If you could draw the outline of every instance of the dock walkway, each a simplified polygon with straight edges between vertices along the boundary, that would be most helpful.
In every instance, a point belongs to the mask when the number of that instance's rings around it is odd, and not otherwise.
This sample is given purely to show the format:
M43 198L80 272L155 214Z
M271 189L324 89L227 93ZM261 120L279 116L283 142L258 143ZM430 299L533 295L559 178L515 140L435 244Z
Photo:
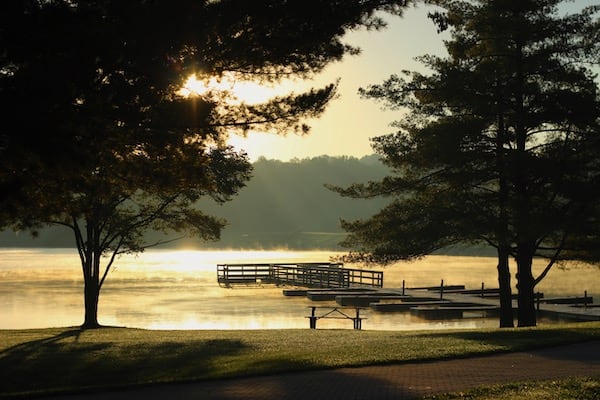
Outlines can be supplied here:
M340 289L329 291L314 291L308 290L300 292L313 301L335 301L337 305L349 307L369 307L372 312L409 312L425 319L452 319L470 317L496 317L500 310L498 297L489 297L488 293L475 290L451 290L445 291L438 288L433 287L414 289L372 288L359 291L348 289ZM600 307L593 305L590 296L576 304L568 304L570 298L558 299L541 299L536 306L540 317L572 320L577 321L600 321ZM517 300L513 299L513 309L517 311ZM284 291L284 296L292 294Z
M594 306L590 304L592 300L588 298L588 306L583 307L583 303L579 306L575 304L555 304L544 301L540 301L537 306L539 316L544 317L562 319L567 319L579 321L596 321L600 320L600 307ZM444 293L443 298L444 300L452 302L468 301L483 306L495 306L499 309L499 298L496 298L472 294ZM513 298L513 309L517 311L517 301Z

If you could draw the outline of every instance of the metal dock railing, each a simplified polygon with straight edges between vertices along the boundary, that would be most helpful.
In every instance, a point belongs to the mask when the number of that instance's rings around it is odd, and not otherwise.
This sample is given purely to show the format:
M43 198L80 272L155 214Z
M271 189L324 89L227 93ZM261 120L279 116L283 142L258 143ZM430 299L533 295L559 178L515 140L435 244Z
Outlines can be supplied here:
M340 263L330 263L323 262L319 263L259 263L237 264L217 264L217 278L220 286L229 287L236 285L253 285L270 284L291 286L327 288L346 288L356 286L383 287L383 272L379 271L346 268Z

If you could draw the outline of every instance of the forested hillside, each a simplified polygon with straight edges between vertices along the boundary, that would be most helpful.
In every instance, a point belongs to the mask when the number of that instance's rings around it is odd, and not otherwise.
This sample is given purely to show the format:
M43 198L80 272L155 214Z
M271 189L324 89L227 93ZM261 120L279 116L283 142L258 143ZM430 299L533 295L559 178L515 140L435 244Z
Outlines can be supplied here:
M274 160L260 159L254 163L253 177L234 200L221 206L209 201L201 201L201 207L206 213L224 218L230 223L222 233L221 241L214 243L204 243L188 238L173 246L190 245L199 248L246 248L335 249L344 234L339 225L340 218L353 219L369 216L378 211L385 204L385 200L355 200L341 197L325 188L325 184L346 186L352 183L379 179L389 173L374 155L358 159L354 158L321 156L314 158L285 162ZM71 232L55 228L42 231L37 239L33 239L26 233L0 232L0 247L26 246L50 247L54 246L73 247Z
M220 244L229 247L246 247L250 248L273 247L306 248L334 248L344 235L339 225L340 218L356 218L369 216L378 211L385 203L381 200L355 200L341 197L325 188L324 184L348 185L354 182L364 182L381 178L388 171L374 156L361 159L351 158L336 158L323 156L315 158L288 162L260 159L254 165L254 177L235 200L222 206L207 204L205 209L212 214L226 218L230 224L224 231Z

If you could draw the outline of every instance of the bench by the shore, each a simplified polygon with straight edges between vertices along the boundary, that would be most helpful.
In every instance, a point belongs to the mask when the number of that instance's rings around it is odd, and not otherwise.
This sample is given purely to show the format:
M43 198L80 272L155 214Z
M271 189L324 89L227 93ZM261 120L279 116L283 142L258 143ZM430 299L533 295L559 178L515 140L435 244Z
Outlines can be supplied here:
M308 316L310 329L317 329L317 321L320 319L332 319L353 320L353 328L356 330L362 330L362 320L367 319L361 316L360 311L364 308L358 307L349 307L327 306L323 307L315 306L310 306L311 314ZM351 311L354 311L354 315L352 315Z

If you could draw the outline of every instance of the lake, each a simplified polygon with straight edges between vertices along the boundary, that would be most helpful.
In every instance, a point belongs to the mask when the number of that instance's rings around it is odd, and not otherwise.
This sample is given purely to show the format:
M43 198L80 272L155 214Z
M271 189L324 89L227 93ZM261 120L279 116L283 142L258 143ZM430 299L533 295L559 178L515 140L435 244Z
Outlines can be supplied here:
M308 329L307 315L312 302L304 298L282 296L282 287L267 286L256 288L222 288L217 285L216 265L220 263L326 261L338 253L319 251L230 251L152 250L136 256L124 256L117 260L102 289L99 307L99 323L106 325L153 329ZM0 249L0 329L44 328L81 325L83 319L83 284L79 259L74 249ZM402 262L380 269L384 271L384 288L401 288L403 279L408 287L439 285L442 278L445 285L463 284L470 288L480 288L483 281L487 287L496 287L496 259L487 257L430 256L414 262ZM593 266L579 264L560 269L555 267L538 287L546 296L583 295L584 289L598 301L600 294L600 269ZM379 313L367 311L367 320L363 322L363 330L405 330L494 327L498 321L480 318L446 321L427 321L402 313ZM321 320L318 326L322 328L352 328L351 321ZM543 262L536 262L534 270L538 273L543 269Z

